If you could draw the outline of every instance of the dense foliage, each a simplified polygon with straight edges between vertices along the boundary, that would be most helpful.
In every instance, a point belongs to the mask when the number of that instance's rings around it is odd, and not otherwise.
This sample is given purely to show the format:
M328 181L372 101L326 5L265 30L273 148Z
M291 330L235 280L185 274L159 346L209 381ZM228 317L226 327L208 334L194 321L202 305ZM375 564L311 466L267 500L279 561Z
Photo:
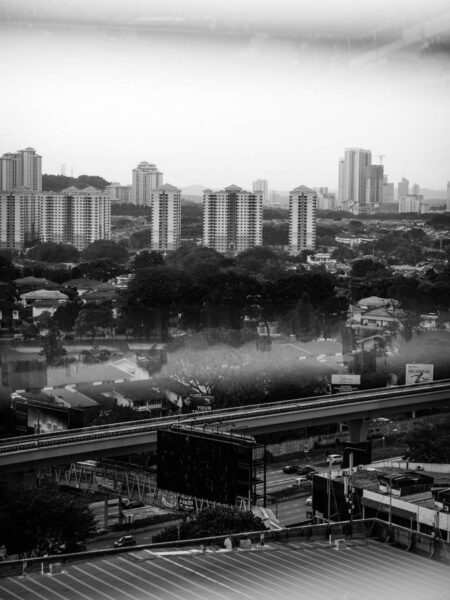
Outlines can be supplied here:
M79 251L73 246L69 244L59 244L52 242L46 242L42 243L39 243L28 250L27 255L32 260L54 263L68 263L77 262L79 259Z
M56 484L45 482L38 488L31 488L3 481L0 486L0 539L6 546L8 554L18 554L22 556L42 555L50 553L52 548L59 544L65 543L70 546L77 542L84 542L88 536L94 532L94 516L85 501L68 493L61 492Z
M100 176L81 175L76 178L63 175L43 174L42 177L42 189L45 191L59 192L68 187L74 186L81 189L90 186L102 190L110 183Z
M241 533L266 530L263 522L250 511L240 511L236 508L221 507L209 508L205 509L199 512L195 519L185 522L178 527L174 526L167 528L157 535L153 537L153 542L161 542L174 541L178 539L183 540Z
M406 435L407 450L405 457L410 461L434 463L450 463L450 431L449 422L432 425L421 425L416 427Z

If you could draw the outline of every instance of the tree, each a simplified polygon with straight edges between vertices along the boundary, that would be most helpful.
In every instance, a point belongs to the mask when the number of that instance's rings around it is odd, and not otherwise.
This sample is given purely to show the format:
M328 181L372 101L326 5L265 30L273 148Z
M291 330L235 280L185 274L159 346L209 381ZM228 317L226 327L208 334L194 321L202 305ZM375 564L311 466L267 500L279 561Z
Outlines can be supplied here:
M79 259L79 251L73 246L69 244L59 244L52 242L45 242L43 243L38 243L28 251L27 256L33 260L52 263L77 262Z
M311 301L311 299L308 293L304 292L298 304L294 314L293 325L293 331L297 338L303 341L310 341L317 333L317 319Z
M0 282L10 282L19 277L20 271L12 264L13 263L1 254L0 253Z
M130 249L136 250L140 250L149 247L151 243L151 229L147 228L139 231L136 231L132 233L129 239L129 245Z
M108 303L96 304L93 303L88 305L80 310L74 324L74 328L77 335L81 336L91 334L93 342L100 330L111 330L114 326L114 320L111 308Z
M127 249L111 240L97 240L88 245L82 252L82 257L84 261L91 261L101 259L107 259L120 264L126 263L129 257Z
M80 264L72 270L72 277L75 278L84 277L105 282L127 272L127 270L125 266L119 264L108 258L103 258L85 262Z
M409 461L439 463L450 463L450 435L449 422L432 425L420 425L416 427L406 435L405 440L407 445L407 449L405 456Z
M182 523L179 528L175 526L167 528L153 538L154 543L172 541L179 539L183 540L232 534L265 530L264 524L260 518L255 516L251 511L240 511L236 508L220 507L206 508L199 512L195 519Z
M352 265L352 277L371 278L380 277L388 273L384 264L374 260L370 258L365 258L363 259L355 260Z
M154 251L143 250L137 253L133 259L131 264L131 268L135 270L157 266L164 264L164 259L161 253Z
M57 326L53 322L50 316L46 311L39 318L37 325L41 332L42 346L41 354L45 355L48 365L58 365L61 361L62 357L66 355L67 352L62 343L61 333ZM49 319L43 319L48 314Z
M40 488L30 488L9 482L2 482L0 489L0 538L6 546L8 554L17 554L30 557L34 554L40 556L50 553L53 547L63 543L69 547L77 542L83 542L95 532L94 515L85 500L60 491L55 483L43 481Z
M55 312L53 316L53 320L56 325L63 331L72 331L74 327L76 320L81 309L82 305L81 301L77 297L72 301L67 302L64 304L59 306Z

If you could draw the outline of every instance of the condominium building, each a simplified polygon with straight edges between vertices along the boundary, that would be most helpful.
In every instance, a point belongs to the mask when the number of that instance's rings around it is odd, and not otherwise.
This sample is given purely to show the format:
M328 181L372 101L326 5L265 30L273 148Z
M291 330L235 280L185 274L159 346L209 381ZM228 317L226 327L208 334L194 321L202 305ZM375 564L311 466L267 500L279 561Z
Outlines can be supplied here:
M105 193L110 199L112 204L127 204L132 203L133 197L133 189L131 185L122 185L119 183L112 183L105 187Z
M0 248L6 249L21 250L26 243L40 238L41 234L41 218L40 203L35 198L35 194L23 186L9 192L4 192L0 194Z
M420 188L419 184L415 183L412 186L411 190L411 194L417 196L421 195L420 194Z
M147 206L151 206L151 195L153 191L160 187L163 183L163 173L158 170L156 166L145 161L142 161L132 172L132 183L131 202L136 205Z
M268 181L264 179L259 179L253 182L253 192L258 192L258 191L262 192L263 196L263 204L267 204L269 200L269 196Z
M353 210L357 213L360 207L366 204L366 169L371 163L371 151L360 148L346 148L344 159L340 159L339 168L339 183L340 203L345 208L349 208Z
M262 217L263 195L262 191L249 192L235 185L231 185L223 190L217 191L205 190L203 197L203 242L204 246L210 247L221 253L233 255L252 247L262 245Z
M32 192L24 188L17 188L11 192L0 194L0 247L19 250L23 248L26 242L39 240L43 242L49 242L71 244L80 250L84 249L91 242L104 239L110 239L111 224L110 209L110 200L105 194L91 187L80 190L72 186L58 193L45 192L41 193Z
M291 191L289 195L289 253L295 256L305 249L316 250L316 219L317 195L314 191L307 187L302 185Z
M164 252L176 250L179 247L181 238L181 190L169 184L164 184L151 193L151 249L157 251Z
M410 194L405 197L399 198L399 213L415 213L424 214L429 212L429 206L426 202L425 204L423 195L418 195Z
M38 192L42 191L42 158L31 146L13 153L7 153L0 157L0 191L5 191L10 192L17 188L25 187L32 191Z
M365 199L364 204L371 206L378 204L384 201L383 200L384 169L382 165L370 165L365 167L364 171L365 183L366 181Z
M409 180L403 177L401 182L398 183L398 199L405 197L409 195Z

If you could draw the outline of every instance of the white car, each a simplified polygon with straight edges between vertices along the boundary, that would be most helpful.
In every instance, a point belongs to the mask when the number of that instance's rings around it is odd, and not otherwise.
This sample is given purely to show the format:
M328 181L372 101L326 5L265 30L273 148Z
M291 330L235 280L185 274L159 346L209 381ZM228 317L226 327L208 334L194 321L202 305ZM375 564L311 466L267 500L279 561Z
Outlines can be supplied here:
M339 454L331 454L327 456L327 462L333 465L334 464L339 464L343 462L343 456Z
M307 506L311 506L312 504L312 500L313 500L312 496L308 496L310 497L307 497L305 503Z

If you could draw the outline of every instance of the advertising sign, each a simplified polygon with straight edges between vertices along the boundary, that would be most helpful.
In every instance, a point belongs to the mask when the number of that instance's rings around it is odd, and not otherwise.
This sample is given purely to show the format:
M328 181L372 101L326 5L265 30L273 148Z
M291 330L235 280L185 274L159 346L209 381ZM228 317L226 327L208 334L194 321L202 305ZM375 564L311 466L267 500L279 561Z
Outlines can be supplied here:
M419 384L431 382L433 381L433 364L406 364L405 383L407 385Z
M361 382L361 376L356 374L351 374L341 373L339 374L332 374L331 379L332 393L347 392L351 391L358 390Z

